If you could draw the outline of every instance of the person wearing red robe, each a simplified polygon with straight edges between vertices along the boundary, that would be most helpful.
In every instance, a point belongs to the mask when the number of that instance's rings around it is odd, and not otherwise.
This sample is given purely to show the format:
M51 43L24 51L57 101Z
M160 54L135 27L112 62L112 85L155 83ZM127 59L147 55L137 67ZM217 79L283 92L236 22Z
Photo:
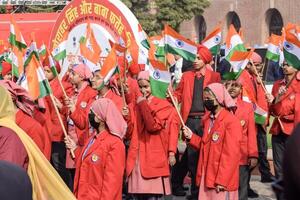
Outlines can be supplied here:
M203 119L204 129L204 135L201 137L191 131L187 126L183 128L185 137L188 139L191 146L199 151L201 156L199 157L196 180L197 185L200 186L199 195L198 199L215 200L215 199L222 200L228 199L233 200L238 200L239 172L239 165L240 161L242 129L240 120L231 113L230 110L235 109L236 105L224 86L219 83L212 83L205 88L203 94L204 104L207 110L210 111L210 115Z
M233 114L239 119L243 129L241 143L241 154L239 174L240 179L239 180L239 200L248 200L248 181L250 177L250 170L254 168L257 165L258 151L257 147L256 130L254 118L254 113L253 104L249 103L242 100L242 85L237 81L228 81L224 84L230 95L236 103L236 109Z
M210 63L212 59L212 56L209 50L203 45L198 45L198 52L197 57L193 65L194 69L190 71L184 72L178 85L174 93L174 96L181 105L181 115L185 124L190 128L197 134L201 136L203 132L200 125L201 119L205 113L205 109L203 105L203 90L208 84L221 81L219 73L206 69L206 64ZM195 180L197 167L198 157L198 152L188 146L185 151L180 162L177 162L172 171L172 184L173 190L175 195L182 196L186 195L182 187L183 181L188 171L190 171L192 180L191 191L192 195L188 198L195 199L198 197L198 188L196 187Z
M1 80L0 84L7 89L10 93L16 108L17 108L16 117L16 124L22 128L31 138L37 145L41 151L45 156L49 161L50 159L51 147L51 143L50 138L47 132L43 128L38 121L33 118L33 112L35 104L31 98L26 90L15 83L9 80Z
M95 98L97 93L89 84L89 80L92 76L92 74L88 67L84 64L80 64L73 67L69 75L69 79L75 88L75 92L74 96L70 98L66 98L64 103L69 110L68 116L68 134L76 143L81 149L90 136L89 131L88 115L90 107ZM74 176L75 165L74 161L70 154L70 150L67 150L66 159L66 168L71 170L70 171ZM73 184L74 183L70 182L68 187L72 188Z
M49 95L45 98L47 121L49 122L45 124L48 125L49 134L51 137L52 146L51 159L51 164L53 166L67 185L70 181L70 175L68 171L65 166L66 166L66 149L64 141L64 134L52 101ZM74 91L71 83L66 81L61 81L62 86L60 84L57 76L53 72L50 65L48 57L43 61L43 67L45 75L49 82L52 90L54 99L58 108L60 111L60 116L62 120L66 130L67 130L67 114L65 113L66 109L63 109L63 103L65 96L63 91L61 87L65 90L67 96L70 97L74 95ZM59 74L61 70L60 66L58 62L55 63L56 72Z
M128 178L128 193L133 194L135 199L144 199L145 197L149 199L159 199L164 195L171 194L170 181L169 177L170 173L169 164L174 165L176 161L175 158L179 129L179 119L174 107L166 100L160 99L151 95L151 91L148 71L141 71L138 76L138 83L143 96L137 99L136 112L136 119L137 129L133 132L128 152L126 167L126 174Z
M255 52L254 51L250 59L253 62L249 62L246 67L241 74L238 80L243 86L243 90L247 92L254 100L252 100L253 106L257 107L258 106L267 113L269 109L269 106L267 101L265 92L263 88L263 83L260 82L261 78L259 71L262 65L262 59L260 55ZM267 153L268 149L267 140L266 126L268 125L268 119L263 122L259 120L256 120L257 142L259 155L258 159L259 169L261 176L261 182L272 182L274 177L271 172L269 163L267 159ZM248 196L252 198L257 198L258 194L249 187Z
M101 98L93 102L89 116L89 122L96 132L89 139L81 150L77 148L76 144L68 137L66 141L67 146L72 149L76 149L76 171L74 185L74 193L78 200L83 200L87 199L94 200L122 199L122 183L125 166L125 148L122 140L125 135L127 126L125 121L113 102L109 99L105 98Z
M273 158L276 178L282 178L282 161L286 142L295 127L296 124L300 122L300 117L298 113L300 112L299 107L299 103L300 89L300 73L297 69L285 62L284 61L283 66L284 79L276 81L273 86L272 90L272 94L268 94L268 100L270 104L270 114L275 118L270 131L272 135L272 140Z
M29 160L27 152L22 142L19 137L12 129L2 126L0 126L0 160L4 160L17 165L27 170L27 168ZM14 114L15 110L13 110L13 105L12 101L7 98L11 98L9 93L6 88L1 85L0 86L0 95L1 99L0 104L0 120L3 119L10 117L15 115Z

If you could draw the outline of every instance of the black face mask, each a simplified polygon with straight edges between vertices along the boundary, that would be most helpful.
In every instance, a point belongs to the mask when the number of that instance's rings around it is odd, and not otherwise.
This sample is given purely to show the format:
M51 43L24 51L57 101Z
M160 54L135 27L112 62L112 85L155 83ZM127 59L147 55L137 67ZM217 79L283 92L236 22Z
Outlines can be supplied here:
M213 112L217 109L217 105L214 104L214 100L210 99L208 100L204 100L204 105L206 109L212 112Z
M100 126L100 122L96 122L95 119L95 114L92 112L90 112L88 116L90 125L96 130L98 130L99 126Z

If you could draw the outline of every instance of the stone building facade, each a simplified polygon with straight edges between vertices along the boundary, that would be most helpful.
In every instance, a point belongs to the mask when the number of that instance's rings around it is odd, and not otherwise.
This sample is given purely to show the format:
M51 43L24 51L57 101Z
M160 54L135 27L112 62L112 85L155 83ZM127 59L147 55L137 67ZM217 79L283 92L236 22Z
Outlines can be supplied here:
M300 0L211 0L210 7L207 8L202 15L194 17L192 20L183 22L181 25L180 32L185 36L193 40L201 40L212 31L219 21L223 22L223 42L229 26L232 22L237 30L242 27L244 42L249 46L260 47L264 46L267 41L268 36L272 33L281 34L281 28L289 22L300 24Z

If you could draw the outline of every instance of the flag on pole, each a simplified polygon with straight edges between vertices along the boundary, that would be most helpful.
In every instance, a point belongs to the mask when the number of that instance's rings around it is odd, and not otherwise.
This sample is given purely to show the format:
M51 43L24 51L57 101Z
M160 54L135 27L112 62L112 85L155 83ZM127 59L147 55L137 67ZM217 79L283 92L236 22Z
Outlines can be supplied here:
M240 35L237 33L233 25L231 24L229 28L228 33L226 39L226 43L225 52L226 60L230 61L230 59L234 51L240 51L245 52L247 51L244 45Z
M108 83L108 82L113 75L117 72L117 56L116 52L115 47L113 47L110 52L106 59L105 60L102 67L100 71L100 75L104 78L104 84Z
M167 67L163 65L158 64L152 60L150 60L149 65L150 82L151 92L152 90L152 95L157 97L160 98L166 98L166 92L171 81L171 75L169 72Z
M234 51L229 61L232 67L232 71L229 72L224 74L223 77L224 79L231 80L235 80L239 77L241 73L248 63L252 55L253 51L252 49L251 51L247 52L238 51Z
M141 25L139 23L138 26L138 32L139 40L143 47L146 47L144 48L149 49L150 47L149 40L148 42L148 37L144 30L143 30Z
M51 88L47 79L45 76L43 69L40 63L35 55L32 55L30 60L28 64L25 69L25 72L19 81L19 85L26 89L33 100L44 97L52 93Z
M55 78L56 77L58 76L58 72L57 72L55 60L53 58L49 50L47 48L46 50L45 59L43 63L44 64L47 66L49 66Z
M193 42L187 39L178 33L169 26L167 25L165 25L164 33L165 51L168 53L179 55L185 59L190 61L194 61L196 57L197 53L197 45Z
M19 28L16 23L16 22L13 17L13 15L11 15L10 22L10 28L9 43L13 46L19 47L17 48L20 50L25 49L27 46L25 41L21 33Z
M283 41L283 37L278 35L272 34L271 35L269 38L268 48L266 54L266 58L269 60L273 60L271 61L278 62L280 59L281 45Z
M243 85L243 89L242 96L243 101L250 103L253 105L255 121L257 124L261 124L261 125L265 124L268 114L269 113L257 105L257 101L255 99L255 95L250 92L249 87L248 89L246 85Z
M202 45L206 46L214 56L217 55L220 50L221 38L221 36L222 30L220 25L219 25L202 41Z
M59 61L65 58L66 58L66 53L67 41L69 32L67 30L64 34L63 38L60 44L57 46L53 48L52 53L53 56L56 61Z
M46 56L46 53L47 49L45 43L44 45L44 41L38 51L40 59L40 60L44 60Z
M298 70L300 70L300 32L299 34L296 26L294 26L294 28L285 29L285 35L283 47L284 47L283 51L284 53L284 57L287 63L291 66L292 66Z
M29 47L27 47L24 57L24 66L26 67L30 61L32 56L35 55L39 62L40 58L39 60L39 51L37 47L37 43L36 42L34 33L31 33L31 42Z
M88 21L87 26L86 35L85 37L81 37L80 42L80 52L83 57L86 58L87 63L86 63L92 71L95 71L95 67L96 69L98 68L98 64L100 60L101 49L97 42L92 28L90 23Z
M12 46L11 52L9 54L6 60L7 62L11 64L12 68L12 75L18 78L24 71L24 65L23 54L16 46Z

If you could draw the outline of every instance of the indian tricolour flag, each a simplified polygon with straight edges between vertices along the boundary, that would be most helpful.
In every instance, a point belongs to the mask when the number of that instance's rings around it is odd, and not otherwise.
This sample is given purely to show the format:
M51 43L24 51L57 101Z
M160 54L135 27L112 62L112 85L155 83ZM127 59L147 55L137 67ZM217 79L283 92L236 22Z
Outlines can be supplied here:
M171 28L170 26L166 25L165 26L164 33L165 49L166 53L169 53L179 55L185 59L193 62L195 60L197 53L197 45L193 42L189 40L188 40Z
M12 75L16 77L19 77L24 71L23 53L15 46L13 46L12 49L7 58L6 61L12 65Z
M10 24L10 28L9 43L13 46L19 47L18 48L19 50L24 49L27 47L26 43L21 33L19 28L16 23L12 15L11 14Z
M19 81L19 85L26 89L33 100L44 97L52 93L51 88L47 79L45 75L42 66L34 54L31 58L30 62L28 64L25 69L25 72Z
M247 88L243 88L242 95L243 102L244 101L250 103L253 105L255 121L258 124L264 125L266 121L268 114L269 113L257 105L257 103L255 99L254 94L251 94L251 92L249 92L248 93Z
M253 50L252 50L248 52L236 51L234 51L231 57L229 62L230 62L232 69L230 72L224 74L223 77L223 78L228 80L237 79L245 68L249 61L253 52Z
M100 75L104 78L104 84L108 83L108 82L112 76L116 73L118 69L117 68L117 56L116 52L115 47L113 47L105 60L102 67L100 71Z
M242 51L246 52L247 51L244 45L240 35L237 32L233 25L231 24L229 28L228 33L226 39L226 43L225 52L226 60L230 61L230 59L234 51Z
M49 67L51 70L55 78L56 77L58 76L58 73L56 69L56 65L54 60L49 50L47 48L46 50L45 59L43 63L45 66L49 66Z
M285 37L283 47L284 47L283 52L284 50L284 56L287 63L291 66L292 66L298 70L300 70L300 37L297 36L300 35L296 32L296 26L295 29L287 30L285 32Z
M150 59L149 65L150 83L152 94L152 95L157 97L160 98L166 98L166 93L169 85L171 81L171 75L168 70L167 67L151 60Z
M44 57L45 59L47 48L46 50L46 45L43 43L39 49L38 51L40 59L43 60L44 60Z
M213 56L217 55L220 49L221 39L222 34L221 36L222 31L221 26L217 26L202 42L202 45L206 46L211 52Z
M64 35L62 40L59 45L54 48L53 47L52 54L53 56L56 61L59 61L65 58L66 56L67 38L68 40L68 32L66 31Z
M280 60L280 56L281 48L280 48L283 41L283 37L278 35L272 34L271 35L269 38L268 48L266 54L266 58L269 60L273 60L271 61L278 62Z
M143 30L141 25L139 23L138 25L138 32L139 40L142 46L146 48L147 49L151 48L150 47L150 46L147 35L144 30Z

